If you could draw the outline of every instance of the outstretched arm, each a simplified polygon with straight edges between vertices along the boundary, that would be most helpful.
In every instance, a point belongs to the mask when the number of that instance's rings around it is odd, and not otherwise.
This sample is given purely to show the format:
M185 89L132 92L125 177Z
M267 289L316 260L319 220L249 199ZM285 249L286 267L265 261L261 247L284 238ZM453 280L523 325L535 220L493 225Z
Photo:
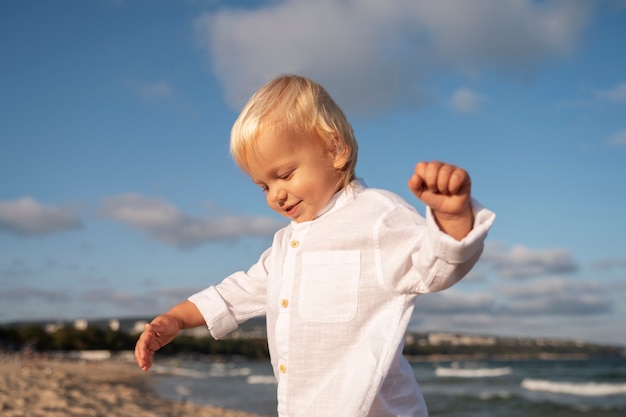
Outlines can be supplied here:
M147 371L152 365L152 358L155 352L173 340L178 334L180 330L200 326L205 323L203 318L196 306L189 301L184 301L174 307L168 312L153 319L151 323L146 325L136 344L135 351L136 362L142 370Z
M471 230L473 226L473 214L470 202L471 198L471 180L468 173L462 168L449 164L437 161L419 162L415 167L414 173L408 182L409 189L425 204L432 209L436 221L442 231L458 240L463 239Z

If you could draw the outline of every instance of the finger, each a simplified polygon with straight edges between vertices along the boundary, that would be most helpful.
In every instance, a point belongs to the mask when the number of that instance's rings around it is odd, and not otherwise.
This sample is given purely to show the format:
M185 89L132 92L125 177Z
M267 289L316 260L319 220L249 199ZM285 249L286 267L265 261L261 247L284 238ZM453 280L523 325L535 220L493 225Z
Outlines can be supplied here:
M158 321L153 321L152 324L146 324L144 332L140 336L136 344L135 353L136 360L139 366L144 370L146 370L150 368L152 364L152 359L154 352L160 348L158 337L159 324Z
M423 184L422 178L418 175L415 172L410 178L408 182L408 186L410 190L411 190L415 193L421 193Z
M423 192L424 186L423 174L425 171L426 162L420 162L415 165L414 171L408 182L409 189L415 193L418 196Z
M434 192L438 192L438 178L440 169L443 164L438 161L431 161L420 166L420 171L419 173L423 179L425 186L429 191Z
M471 182L469 175L463 168L455 167L451 174L449 179L449 183L448 187L451 194L458 194L464 191L465 188L470 186Z
M448 195L451 193L450 184L451 177L455 168L457 168L452 165L446 164L442 164L439 168L437 175L437 191L441 194Z
M151 354L148 348L146 340L145 333L142 333L136 345L135 350L135 358L138 365L142 370L146 371L151 367L152 363L151 358Z

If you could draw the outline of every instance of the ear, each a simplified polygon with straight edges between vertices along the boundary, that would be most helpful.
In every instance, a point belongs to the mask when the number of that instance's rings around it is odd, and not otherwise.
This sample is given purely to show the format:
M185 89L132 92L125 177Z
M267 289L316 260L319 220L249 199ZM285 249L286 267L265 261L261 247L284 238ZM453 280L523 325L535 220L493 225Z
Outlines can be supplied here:
M336 151L333 157L333 165L336 170L341 170L345 167L349 160L351 154L351 150L346 146L344 146Z

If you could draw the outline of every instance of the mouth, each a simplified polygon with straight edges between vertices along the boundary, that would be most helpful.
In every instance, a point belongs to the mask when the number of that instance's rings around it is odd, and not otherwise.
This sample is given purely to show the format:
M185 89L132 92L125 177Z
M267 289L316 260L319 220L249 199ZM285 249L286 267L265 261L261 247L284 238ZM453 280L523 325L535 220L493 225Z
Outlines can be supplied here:
M299 205L302 202L300 201L292 205L288 206L283 209L286 214L291 216L295 210Z

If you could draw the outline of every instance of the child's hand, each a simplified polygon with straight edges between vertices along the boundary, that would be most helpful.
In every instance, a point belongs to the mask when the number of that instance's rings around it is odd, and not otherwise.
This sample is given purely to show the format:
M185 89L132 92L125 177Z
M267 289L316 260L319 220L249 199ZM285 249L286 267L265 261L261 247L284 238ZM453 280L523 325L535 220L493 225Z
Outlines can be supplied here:
M135 351L136 362L142 370L147 371L152 365L152 357L156 351L173 340L179 332L181 328L181 322L171 315L165 314L154 319L150 324L146 324L145 329L140 336L136 344Z
M414 173L408 182L409 189L425 204L432 209L440 228L445 232L459 240L466 236L472 228L473 218L470 202L471 192L471 180L468 173L462 168L437 161L430 162L419 162L415 167Z
M469 203L471 187L471 181L467 172L461 168L448 164L437 161L430 162L419 162L416 166L413 176L409 180L408 185L412 192L423 202L433 210L441 214L448 214L452 215L461 213L467 210Z

